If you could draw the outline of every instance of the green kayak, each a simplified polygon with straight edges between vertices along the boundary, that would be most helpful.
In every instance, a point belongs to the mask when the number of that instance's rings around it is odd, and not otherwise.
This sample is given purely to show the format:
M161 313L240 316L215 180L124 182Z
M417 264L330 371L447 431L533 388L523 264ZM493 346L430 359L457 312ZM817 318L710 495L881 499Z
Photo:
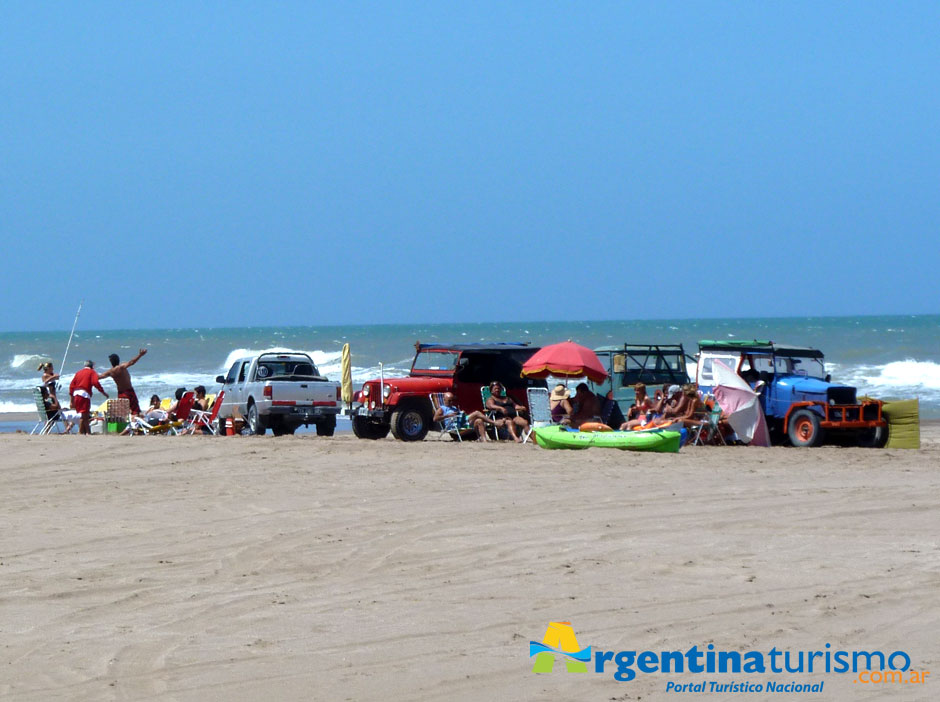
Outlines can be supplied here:
M613 448L624 450L662 452L678 452L682 442L681 432L664 430L640 431L580 432L556 425L535 428L534 432L538 445L547 449L584 449L592 447Z

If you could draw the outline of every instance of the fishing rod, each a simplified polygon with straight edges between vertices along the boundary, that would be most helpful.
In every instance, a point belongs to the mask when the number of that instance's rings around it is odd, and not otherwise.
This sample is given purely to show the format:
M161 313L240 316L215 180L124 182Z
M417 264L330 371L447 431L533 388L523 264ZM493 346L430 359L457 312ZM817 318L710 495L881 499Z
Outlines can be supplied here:
M83 304L83 299L81 299L73 324L61 365L60 366L60 375L65 372L65 365L70 346Z

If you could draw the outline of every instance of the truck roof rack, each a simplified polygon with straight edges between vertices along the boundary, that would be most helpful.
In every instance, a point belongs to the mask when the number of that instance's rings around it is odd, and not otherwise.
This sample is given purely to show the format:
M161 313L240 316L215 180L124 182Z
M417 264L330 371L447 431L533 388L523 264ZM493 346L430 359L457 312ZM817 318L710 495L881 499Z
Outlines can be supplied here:
M823 352L817 349L786 344L778 344L772 341L758 340L747 341L743 340L699 340L699 350L753 351L757 352L770 353L780 356L794 356L816 358L824 358Z

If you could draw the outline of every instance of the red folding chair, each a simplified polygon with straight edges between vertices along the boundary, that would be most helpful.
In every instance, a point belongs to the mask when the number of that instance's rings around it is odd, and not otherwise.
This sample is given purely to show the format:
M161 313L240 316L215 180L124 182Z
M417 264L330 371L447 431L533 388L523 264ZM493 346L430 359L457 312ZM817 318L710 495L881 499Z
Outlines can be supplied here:
M186 431L193 433L204 428L214 435L218 434L216 422L222 403L225 392L221 391L217 396L212 406L211 410L190 410Z

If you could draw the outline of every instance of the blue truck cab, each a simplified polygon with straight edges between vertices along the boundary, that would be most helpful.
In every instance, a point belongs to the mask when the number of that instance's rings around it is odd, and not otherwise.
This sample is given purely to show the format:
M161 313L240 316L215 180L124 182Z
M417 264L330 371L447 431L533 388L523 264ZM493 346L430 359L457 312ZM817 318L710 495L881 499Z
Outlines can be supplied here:
M773 440L778 443L788 442L795 446L817 446L823 442L827 433L851 437L864 446L883 446L887 440L887 422L882 416L882 401L867 399L860 403L856 396L856 388L832 382L825 369L823 353L817 349L764 341L725 341L701 340L695 378L701 391L711 392L715 384L714 365L716 360L724 363L745 380L758 394Z

